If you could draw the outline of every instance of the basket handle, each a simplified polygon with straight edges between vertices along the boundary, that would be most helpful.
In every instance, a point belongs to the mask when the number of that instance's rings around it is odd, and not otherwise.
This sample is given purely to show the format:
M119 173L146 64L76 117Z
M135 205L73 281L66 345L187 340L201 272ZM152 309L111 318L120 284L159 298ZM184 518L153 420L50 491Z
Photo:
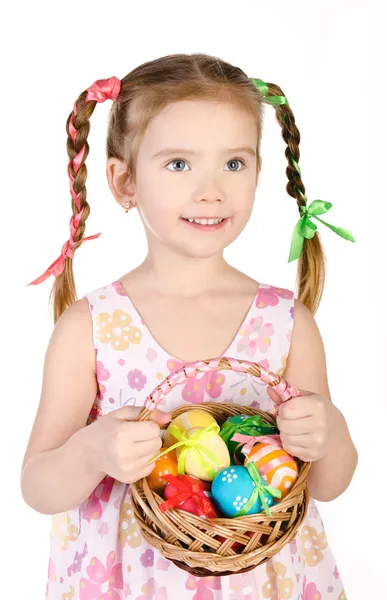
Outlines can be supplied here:
M257 363L235 359L229 357L223 356L216 358L196 361L192 363L188 363L178 369L166 377L147 397L144 402L144 407L138 416L137 421L144 421L148 419L151 413L158 405L163 398L177 385L185 382L187 379L196 377L198 373L205 372L227 370L250 374L259 378L265 383L272 387L279 395L283 402L295 397L304 395L297 388L289 384L285 379L269 370L265 369ZM278 414L278 407L276 405L275 414Z

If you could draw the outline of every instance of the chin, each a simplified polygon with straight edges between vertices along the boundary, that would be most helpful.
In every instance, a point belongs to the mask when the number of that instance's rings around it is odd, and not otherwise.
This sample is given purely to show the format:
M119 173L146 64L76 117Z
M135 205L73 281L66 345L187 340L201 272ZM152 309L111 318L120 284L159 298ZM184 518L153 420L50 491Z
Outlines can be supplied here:
M190 258L199 258L206 259L214 257L223 253L225 246L216 247L210 248L203 248L205 247L200 248L196 247L192 243L192 246L184 245L180 250L182 254Z

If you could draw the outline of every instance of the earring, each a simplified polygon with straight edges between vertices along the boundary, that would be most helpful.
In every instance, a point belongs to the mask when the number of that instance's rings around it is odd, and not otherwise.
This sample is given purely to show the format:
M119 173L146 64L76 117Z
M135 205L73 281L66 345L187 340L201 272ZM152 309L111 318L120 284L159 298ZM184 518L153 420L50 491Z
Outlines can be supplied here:
M129 202L127 202L125 206L125 212L128 213L131 203Z

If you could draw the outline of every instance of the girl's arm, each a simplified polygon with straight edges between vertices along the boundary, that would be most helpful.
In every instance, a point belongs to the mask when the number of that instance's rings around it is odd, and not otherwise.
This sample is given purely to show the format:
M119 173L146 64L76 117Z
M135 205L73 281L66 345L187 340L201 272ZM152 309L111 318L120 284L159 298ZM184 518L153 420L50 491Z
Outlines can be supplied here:
M82 299L70 306L57 321L46 352L40 403L23 461L21 477L21 490L25 502L40 513L52 514L71 509L84 501L103 478L105 474L99 470L94 460L95 432L94 424L85 427L88 415L97 394L97 383L94 370L95 354L92 342L92 323L86 299Z
M325 352L322 340L312 313L296 298L294 310L294 325L290 349L286 367L283 377L291 384L297 387L300 391L305 390L321 395L328 401L329 415L329 440L325 455L312 463L308 476L308 485L311 496L320 501L330 501L337 497L345 491L350 483L357 465L358 457L356 448L351 438L345 418L339 409L332 403L328 384Z

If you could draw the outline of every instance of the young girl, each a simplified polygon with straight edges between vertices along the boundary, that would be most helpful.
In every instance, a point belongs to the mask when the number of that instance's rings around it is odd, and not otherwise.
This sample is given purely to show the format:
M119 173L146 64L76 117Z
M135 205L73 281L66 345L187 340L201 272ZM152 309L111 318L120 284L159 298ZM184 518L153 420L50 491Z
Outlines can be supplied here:
M328 202L316 201L308 208L298 163L300 135L287 99L278 86L247 77L241 69L205 54L166 56L140 66L122 79L98 80L79 96L67 121L70 188L72 199L71 236L62 248L61 255L33 285L55 275L53 290L55 327L47 349L40 404L24 459L21 484L24 500L39 512L53 515L47 594L49 600L150 600L345 599L344 588L314 500L331 501L346 490L356 469L357 453L342 414L330 399L323 344L313 316L320 302L324 281L323 252L313 218L331 208ZM174 565L143 539L132 513L129 484L149 474L161 445L160 426L168 422L175 406L209 401L232 402L271 411L280 398L259 379L231 371L208 372L171 391L149 422L135 422L145 399L168 374L187 362L222 356L255 362L280 375L304 393L280 406L278 420L283 447L291 454L313 463L307 479L311 497L307 516L295 539L270 560L247 573L220 577L197 578ZM290 290L252 279L226 263L222 251L242 233L251 215L261 164L260 148L263 104L273 104L286 146L288 194L297 201L300 218L294 230L289 260L299 259L298 300ZM113 100L107 135L107 177L112 194L123 209L137 208L146 232L149 253L139 267L77 300L72 269L73 252L85 241L99 236L84 237L86 220L90 212L86 192L89 121L98 101ZM337 233L353 241L350 232L330 226Z

